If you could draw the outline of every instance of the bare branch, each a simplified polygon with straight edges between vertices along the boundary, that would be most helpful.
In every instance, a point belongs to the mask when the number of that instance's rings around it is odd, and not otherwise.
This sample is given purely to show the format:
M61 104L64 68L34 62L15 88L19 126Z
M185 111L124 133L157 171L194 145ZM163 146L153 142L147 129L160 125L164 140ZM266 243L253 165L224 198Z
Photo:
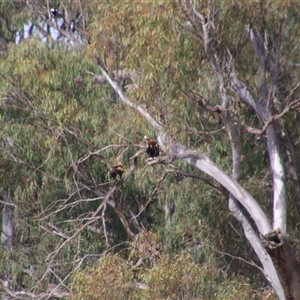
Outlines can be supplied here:
M287 104L281 113L276 114L267 119L264 123L264 125L262 129L257 129L249 126L245 126L244 129L246 131L250 133L252 133L256 135L264 135L266 132L268 128L273 122L278 120L282 118L283 116L289 112L293 111L300 112L300 99L297 99Z
M129 100L123 91L117 83L111 79L111 78L108 74L103 64L98 56L96 56L96 60L99 67L102 72L103 75L119 96L125 104L133 108L146 118L149 123L151 124L153 128L159 132L163 132L163 127L153 119L147 111L139 106L135 104L130 101Z
M215 248L207 244L203 243L203 246L206 246L210 248L214 251L222 255L228 256L234 259L240 260L241 261L251 266L253 266L257 268L266 278L270 280L267 275L264 269L259 266L252 261L251 262L244 259L240 257L234 256L228 253L218 250Z
M221 105L211 106L205 103L204 98L204 97L200 95L193 91L192 95L195 101L204 109L211 112L221 114L224 109Z
M57 255L63 247L71 241L88 226L94 222L95 222L96 218L96 217L101 210L102 212L104 208L105 209L106 205L113 194L127 179L133 172L136 168L136 164L133 164L130 169L125 175L124 179L121 181L116 182L114 186L110 188L110 189L106 194L102 202L98 207L92 214L89 220L86 222L79 228L74 232L72 236L71 236L59 245L58 245L56 249L48 255L46 260L51 264Z
M121 81L129 80L133 82L135 82L137 78L138 78L140 74L138 71L134 70L115 70L111 72L111 75L114 80ZM94 76L94 82L100 85L101 85L107 82L107 80L105 76L96 75L93 73L89 71L86 71L86 73Z

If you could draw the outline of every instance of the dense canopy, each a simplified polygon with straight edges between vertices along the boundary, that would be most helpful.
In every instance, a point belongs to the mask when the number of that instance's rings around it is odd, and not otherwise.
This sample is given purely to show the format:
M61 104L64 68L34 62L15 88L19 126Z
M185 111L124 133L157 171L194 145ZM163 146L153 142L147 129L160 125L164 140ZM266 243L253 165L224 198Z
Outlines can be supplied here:
M300 47L300 8L298 2L288 1L116 1L36 1L12 1L0 3L2 19L0 23L0 186L1 230L0 290L3 299L231 299L297 299L300 294L299 234L300 190L299 172L300 112Z

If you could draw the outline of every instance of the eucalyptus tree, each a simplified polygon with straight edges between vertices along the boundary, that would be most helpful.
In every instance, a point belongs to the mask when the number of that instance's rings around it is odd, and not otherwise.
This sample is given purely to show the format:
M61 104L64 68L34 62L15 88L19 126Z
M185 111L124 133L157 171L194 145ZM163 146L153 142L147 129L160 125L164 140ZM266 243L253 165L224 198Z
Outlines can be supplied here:
M180 129L177 123L175 127L173 115L168 118L166 111L176 113L175 99L168 99L169 93L162 90L162 79L170 70L178 68L177 62L172 60L176 47L174 41L156 27L154 23L166 26L172 24L172 17L166 13L173 6L160 3L148 6L141 4L132 8L134 15L139 15L143 9L144 16L134 22L124 9L123 23L130 24L130 29L141 49L129 41L130 31L126 32L126 26L115 24L105 31L113 28L114 38L125 48L120 53L119 58L124 65L132 63L145 75L139 84L141 89L148 89L148 98L143 98L148 105L148 110L135 101L136 96L129 94L134 100L127 97L120 87L109 75L104 66L111 67L111 60L107 61L102 51L109 49L99 47L98 65L107 80L125 104L140 113L156 132L161 147L166 153L165 157L150 162L151 165L157 163L169 164L176 160L181 159L210 175L229 191L228 204L230 210L243 227L245 235L262 263L262 271L270 282L280 299L290 298L299 299L300 285L299 263L286 237L287 232L286 175L284 164L288 164L291 171L294 188L299 197L299 179L297 173L297 157L287 115L296 120L296 115L299 111L297 72L296 65L291 62L299 57L296 45L298 40L297 30L292 32L290 28L299 26L295 7L289 3L275 4L259 2L247 5L236 3L201 2L196 5L189 0L173 7L182 9L181 24L178 35L186 45L186 53L193 52L183 35L190 35L197 39L197 50L204 54L199 61L195 56L193 62L199 65L198 76L194 73L188 90L181 90L208 112L217 113L227 135L231 149L232 173L231 178L202 151L190 149L179 142L179 138L171 131ZM243 171L242 156L244 146L242 134L255 134L264 139L270 165L269 170L272 188L271 200L273 216L270 222L263 208L238 182ZM204 84L199 84L197 77L203 78L204 68L213 79L205 79L211 86L206 88ZM237 102L244 103L248 116L236 107ZM147 12L150 16L154 5L157 12L153 20L147 20ZM252 109L252 121L259 129L249 126L249 108ZM116 11L112 8L112 14L120 16L120 10ZM149 105L156 107L157 111L151 113ZM158 93L152 94L155 83ZM119 35L118 28L123 28L122 36ZM212 91L216 93L214 98L208 94ZM174 52L168 47L168 43L175 48ZM172 82L164 88L172 89ZM154 118L157 112L161 118ZM140 31L137 26L145 26ZM137 61L135 53L140 53ZM217 98L221 103L215 105ZM285 143L284 149L279 143ZM291 48L293 40L296 44ZM146 58L141 61L142 54ZM176 104L180 104L177 96Z
M297 233L291 228L300 214L295 208L299 203L298 155L295 146L298 142L298 62L298 3L281 3L199 2L184 1L180 2L92 2L85 8L81 2L27 1L27 9L38 20L57 30L60 44L38 42L35 38L11 48L2 62L1 115L2 180L12 192L13 208L18 218L15 236L27 265L20 263L18 272L10 273L21 275L21 281L11 280L5 291L15 297L26 296L39 297L49 282L58 284L45 295L67 296L56 289L65 288L75 271L93 261L115 244L129 240L136 241L136 234L152 226L151 221L159 222L159 206L154 209L151 203L164 201L175 209L175 221L186 227L182 236L191 231L188 227L199 215L198 224L204 223L205 218L214 220L214 233L230 228L231 220L216 209L216 202L227 200L229 210L241 224L245 235L261 262L257 268L265 275L280 299L299 297L299 271L294 253L286 237L294 237ZM156 136L164 155L144 162L145 148L141 141L144 135ZM122 181L111 182L107 177L110 166L122 158L126 172ZM245 246L227 232L227 241L241 248ZM185 217L179 209L184 209L186 199L193 203ZM193 182L182 180L185 176L193 177ZM273 213L272 223L267 213L270 209ZM204 232L206 227L194 226ZM197 169L209 176L197 174ZM224 236L219 245L225 245ZM239 227L233 231L240 233ZM24 287L27 292L19 292Z
M292 58L289 52L291 40L299 38L292 35L289 29L292 23L297 26L291 14L292 7L285 3L279 6L260 3L251 5L246 9L237 4L233 6L222 5L218 7L212 2L207 4L207 11L203 13L204 6L196 6L191 2L187 0L184 10L193 34L202 40L203 47L218 82L221 109L220 114L228 133L232 151L232 176L234 180L239 180L242 170L242 147L240 135L243 129L250 133L264 136L269 159L273 190L272 201L273 220L272 224L255 206L252 200L250 205L245 203L229 190L229 208L243 226L245 234L261 261L267 276L272 283L279 297L284 298L276 278L275 272L270 265L266 265L270 262L269 254L275 266L284 290L285 297L295 299L299 297L299 263L295 260L295 256L286 238L287 228L286 179L284 164L284 153L280 146L280 139L287 144L285 151L290 157L295 151L293 144L287 142L290 138L288 127L282 120L285 114L299 111L298 88L298 83L288 78L291 70L287 62ZM253 109L261 124L261 130L256 130L246 125L244 121L235 122L235 110L232 106L232 99L229 95L229 91L247 106ZM234 22L234 14L236 9L240 9L244 27L239 34L240 41L238 46L233 44L237 42L231 34L237 34L237 29L227 31L224 39L225 31L216 29L216 25L223 29L228 25L227 21ZM254 62L251 67L254 78L240 69L240 64L245 62L244 53L252 57ZM248 217L238 205L237 198L254 221L255 227L249 222ZM289 160L289 167L297 174L296 161ZM293 179L295 181L296 191L299 191L299 180L296 174ZM219 23L219 14L222 10L225 18ZM197 101L202 102L201 96ZM289 90L285 89L289 83ZM293 56L298 55L294 51ZM291 76L297 76L297 72ZM259 234L263 235L262 239Z

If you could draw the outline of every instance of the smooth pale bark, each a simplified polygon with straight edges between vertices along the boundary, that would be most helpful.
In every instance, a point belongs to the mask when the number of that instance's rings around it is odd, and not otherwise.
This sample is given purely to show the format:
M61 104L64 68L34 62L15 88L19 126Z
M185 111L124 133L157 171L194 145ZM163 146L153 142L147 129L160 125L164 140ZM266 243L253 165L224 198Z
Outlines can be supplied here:
M2 219L1 240L1 244L4 249L11 249L13 241L14 230L13 221L13 206L12 199L10 193L10 192L4 194L3 202L6 203L3 208L2 215ZM5 288L9 288L10 266L9 262L6 267L6 272L5 277L6 277L2 282L2 283ZM7 294L3 294L2 296L2 300L7 300L12 298Z
M206 50L213 69L216 73L219 83L219 91L222 107L222 111L221 116L226 128L231 147L232 157L232 178L238 182L242 171L241 160L241 152L242 154L240 135L240 129L238 124L234 122L234 114L232 104L227 95L225 87L225 79L227 75L221 67L220 61L218 57L212 53L211 47L205 47ZM263 267L263 270L261 270L276 292L280 299L284 299L284 292L271 258L262 245L257 231L253 225L253 222L249 216L248 212L239 204L233 194L229 194L228 201L228 207L233 215L241 224L245 235L258 257ZM208 33L204 28L204 39L207 44L209 42Z
M266 131L268 153L269 157L273 180L273 224L272 228L275 229L280 228L286 235L286 201L285 178L285 174L282 160L280 155L279 146L278 140L276 134L273 124L270 124ZM250 90L237 77L234 71L231 74L231 82L232 86L239 96L242 101L253 108L259 117L263 120L267 121L268 117L265 112L268 109L263 107L261 103L256 100Z
M7 204L8 205L4 205L2 213L2 222L1 241L2 247L9 249L12 247L13 236L14 232L13 221L13 213L11 203L12 205L11 196L7 196L3 199Z
M253 249L259 258L263 268L262 273L271 284L279 299L285 299L284 292L281 282L280 278L279 278L275 267L272 259L262 244L261 240L255 228L252 226L251 221L247 217L247 216L239 206L235 199L229 198L229 208L232 213L236 219L240 222L243 228L244 233L247 239L250 243Z
M270 125L266 131L267 137L267 143L268 151L272 173L273 179L273 222L272 229L280 229L285 235L287 231L286 223L287 219L286 206L286 198L285 177L285 173L281 156L279 148L279 143L276 134L274 130L274 126Z
M274 112L274 95L277 89L278 81L278 72L279 54L277 49L267 51L265 45L266 47L267 42L263 36L259 34L255 28L247 28L248 37L258 61L256 81L257 89L259 95L261 99L259 102L254 95L238 78L233 68L231 72L231 85L239 96L242 101L254 109L259 118L265 123L267 122ZM273 181L273 229L280 229L286 235L286 199L285 176L283 161L281 157L279 143L275 129L274 124L270 124L266 131L267 146ZM271 83L267 84L265 80L266 74L270 74L272 79Z
M242 168L241 163L241 149L240 132L238 126L234 121L232 105L227 95L225 84L227 76L224 66L228 62L224 61L222 62L219 57L215 54L210 46L210 30L215 27L213 25L213 16L208 12L207 23L201 13L197 12L191 3L188 1L190 7L194 14L195 18L199 20L202 25L203 39L204 49L210 62L211 66L214 71L219 83L219 91L222 107L222 111L221 116L225 125L230 141L232 153L232 176L234 180L239 181ZM263 272L265 276L270 282L280 299L284 299L284 293L275 268L271 259L261 244L260 239L247 214L243 208L237 202L234 194L230 193L228 201L228 208L236 219L241 223L246 237L250 243L260 260L264 270ZM257 104L254 100L252 104ZM257 221L254 218L254 220L257 225ZM249 211L247 207L245 208Z
M235 72L234 60L233 60L229 50L227 49L228 56L223 56L221 61L210 46L211 39L210 32L215 31L214 18L216 11L209 1L205 17L197 11L191 0L186 0L185 2L193 17L188 20L193 24L202 25L201 39L206 53L219 81L219 88L223 106L227 106L224 100L226 97L222 75L226 72L230 75L231 85L242 101L254 109L257 115L263 122L266 128L266 139L271 171L273 179L273 228L279 228L286 234L286 205L285 174L280 152L279 143L275 129L276 124L269 121L274 113L274 96L278 90L278 66L280 58L280 45L274 42L273 49L267 49L268 42L265 35L260 32L255 30L255 25L251 26L246 26L246 31L253 50L258 60L256 78L255 76L259 102L247 86L239 81ZM291 295L291 290L293 290L293 295L299 296L298 292L300 286L291 281L282 282L282 278L289 278L287 265L283 264L280 268L276 263L275 267L278 273L282 273L278 283L278 277L275 271L273 261L268 267L265 263L263 256L268 256L260 243L254 243L258 236L252 230L248 231L249 227L241 210L239 210L234 198L230 195L229 207L235 214L236 218L240 220L244 228L245 234L260 258L266 272L274 275L272 284L279 298L282 299ZM238 180L239 158L237 141L233 141L234 135L234 128L223 118L231 140L233 163L237 165L233 167L233 177ZM266 82L266 79L270 74L271 82ZM290 257L283 257L283 262L288 260ZM225 50L227 45L222 45ZM197 31L197 25L193 29ZM252 235L247 234L252 231Z

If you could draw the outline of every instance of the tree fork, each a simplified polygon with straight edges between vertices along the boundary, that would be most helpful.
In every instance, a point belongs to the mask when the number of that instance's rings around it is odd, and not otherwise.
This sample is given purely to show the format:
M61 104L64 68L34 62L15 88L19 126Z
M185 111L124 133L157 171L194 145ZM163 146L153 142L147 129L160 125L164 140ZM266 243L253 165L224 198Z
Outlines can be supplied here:
M297 260L293 250L285 235L281 231L280 229L276 229L263 236L262 243L267 252L271 257L279 277L285 293L286 299L300 299L300 264Z

